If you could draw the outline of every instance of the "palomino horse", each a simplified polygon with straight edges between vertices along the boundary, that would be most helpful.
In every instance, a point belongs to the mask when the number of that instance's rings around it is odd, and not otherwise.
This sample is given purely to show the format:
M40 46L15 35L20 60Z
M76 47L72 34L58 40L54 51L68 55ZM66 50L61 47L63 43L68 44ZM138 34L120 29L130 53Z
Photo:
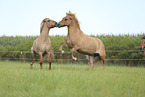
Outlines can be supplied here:
M52 20L48 18L46 18L42 21L40 29L40 36L35 40L31 49L31 52L33 57L33 61L31 63L30 68L32 68L32 66L36 59L36 54L39 54L40 58L40 69L42 69L43 61L45 61L45 60L48 55L49 61L49 70L51 70L51 59L53 55L52 49L51 46L51 42L49 36L48 36L50 28L56 27L57 26L57 22Z
M88 36L83 33L80 28L78 20L75 16L75 14L73 14L70 12L65 14L67 15L58 23L58 27L62 27L67 26L68 28L68 33L66 38L66 42L65 43L61 43L60 45L60 49L59 49L63 54L64 50L63 52L62 47L64 45L69 48L73 48L70 51L71 55L73 60L77 60L78 59L74 57L73 54L74 51L77 51L86 55L87 55L90 63L90 70L93 69L94 65L93 66L94 61L103 60L104 66L105 69L105 62L106 64L105 55L105 50L104 45L102 41L100 39Z

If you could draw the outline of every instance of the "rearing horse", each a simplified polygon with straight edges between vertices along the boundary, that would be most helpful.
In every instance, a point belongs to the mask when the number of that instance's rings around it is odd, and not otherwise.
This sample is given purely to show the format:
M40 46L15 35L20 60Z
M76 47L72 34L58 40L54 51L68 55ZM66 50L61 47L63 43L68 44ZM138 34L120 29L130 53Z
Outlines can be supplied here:
M49 60L49 70L51 70L51 59L53 55L52 49L51 46L51 42L49 36L48 37L49 31L50 29L57 26L57 22L52 20L48 18L46 18L42 21L40 29L40 36L35 40L31 49L31 52L33 57L33 61L31 63L30 67L32 70L32 66L36 59L36 54L39 54L40 58L40 69L42 69L43 62L44 62L47 56L48 56ZM43 57L44 55L44 59Z
M65 14L67 15L58 23L58 24L59 29L61 27L67 26L68 30L68 35L67 33L66 41L65 43L61 43L60 45L60 49L59 49L63 54L64 50L63 52L62 47L64 45L69 48L73 48L70 51L71 55L73 60L77 60L78 59L74 57L73 54L74 51L77 51L86 55L88 55L88 57L90 64L90 70L93 69L94 65L93 66L94 61L103 60L104 66L105 69L105 62L106 64L105 55L106 55L105 52L104 44L103 43L100 39L88 36L83 33L80 28L78 19L76 18L75 14L73 14L70 12Z

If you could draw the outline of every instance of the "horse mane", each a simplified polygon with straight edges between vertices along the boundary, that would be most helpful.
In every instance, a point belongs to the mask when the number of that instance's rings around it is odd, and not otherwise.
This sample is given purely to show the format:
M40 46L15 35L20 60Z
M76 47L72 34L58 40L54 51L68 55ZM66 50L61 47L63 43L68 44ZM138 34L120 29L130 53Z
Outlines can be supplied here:
M75 20L77 23L80 29L80 24L77 18L76 19L76 14L74 14L69 11L70 12L65 14L70 17L70 18Z
M41 22L40 31L40 35L44 26L45 20L47 18L43 19L43 21Z
M43 20L41 23L40 30L40 35L44 26Z

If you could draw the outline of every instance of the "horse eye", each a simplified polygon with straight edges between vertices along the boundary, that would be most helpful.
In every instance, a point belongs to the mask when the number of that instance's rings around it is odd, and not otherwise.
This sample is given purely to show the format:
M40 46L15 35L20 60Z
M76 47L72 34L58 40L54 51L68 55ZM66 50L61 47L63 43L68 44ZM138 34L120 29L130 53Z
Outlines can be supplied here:
M50 22L50 20L47 21Z
M67 19L64 20L67 21Z

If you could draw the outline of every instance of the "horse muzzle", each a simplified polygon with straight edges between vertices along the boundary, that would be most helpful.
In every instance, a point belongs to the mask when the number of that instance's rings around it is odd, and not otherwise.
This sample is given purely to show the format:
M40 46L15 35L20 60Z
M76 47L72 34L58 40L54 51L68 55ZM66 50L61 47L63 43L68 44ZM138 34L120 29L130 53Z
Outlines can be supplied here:
M58 29L59 28L64 26L61 24L57 24Z
M56 21L54 25L56 28L58 24L57 23Z

